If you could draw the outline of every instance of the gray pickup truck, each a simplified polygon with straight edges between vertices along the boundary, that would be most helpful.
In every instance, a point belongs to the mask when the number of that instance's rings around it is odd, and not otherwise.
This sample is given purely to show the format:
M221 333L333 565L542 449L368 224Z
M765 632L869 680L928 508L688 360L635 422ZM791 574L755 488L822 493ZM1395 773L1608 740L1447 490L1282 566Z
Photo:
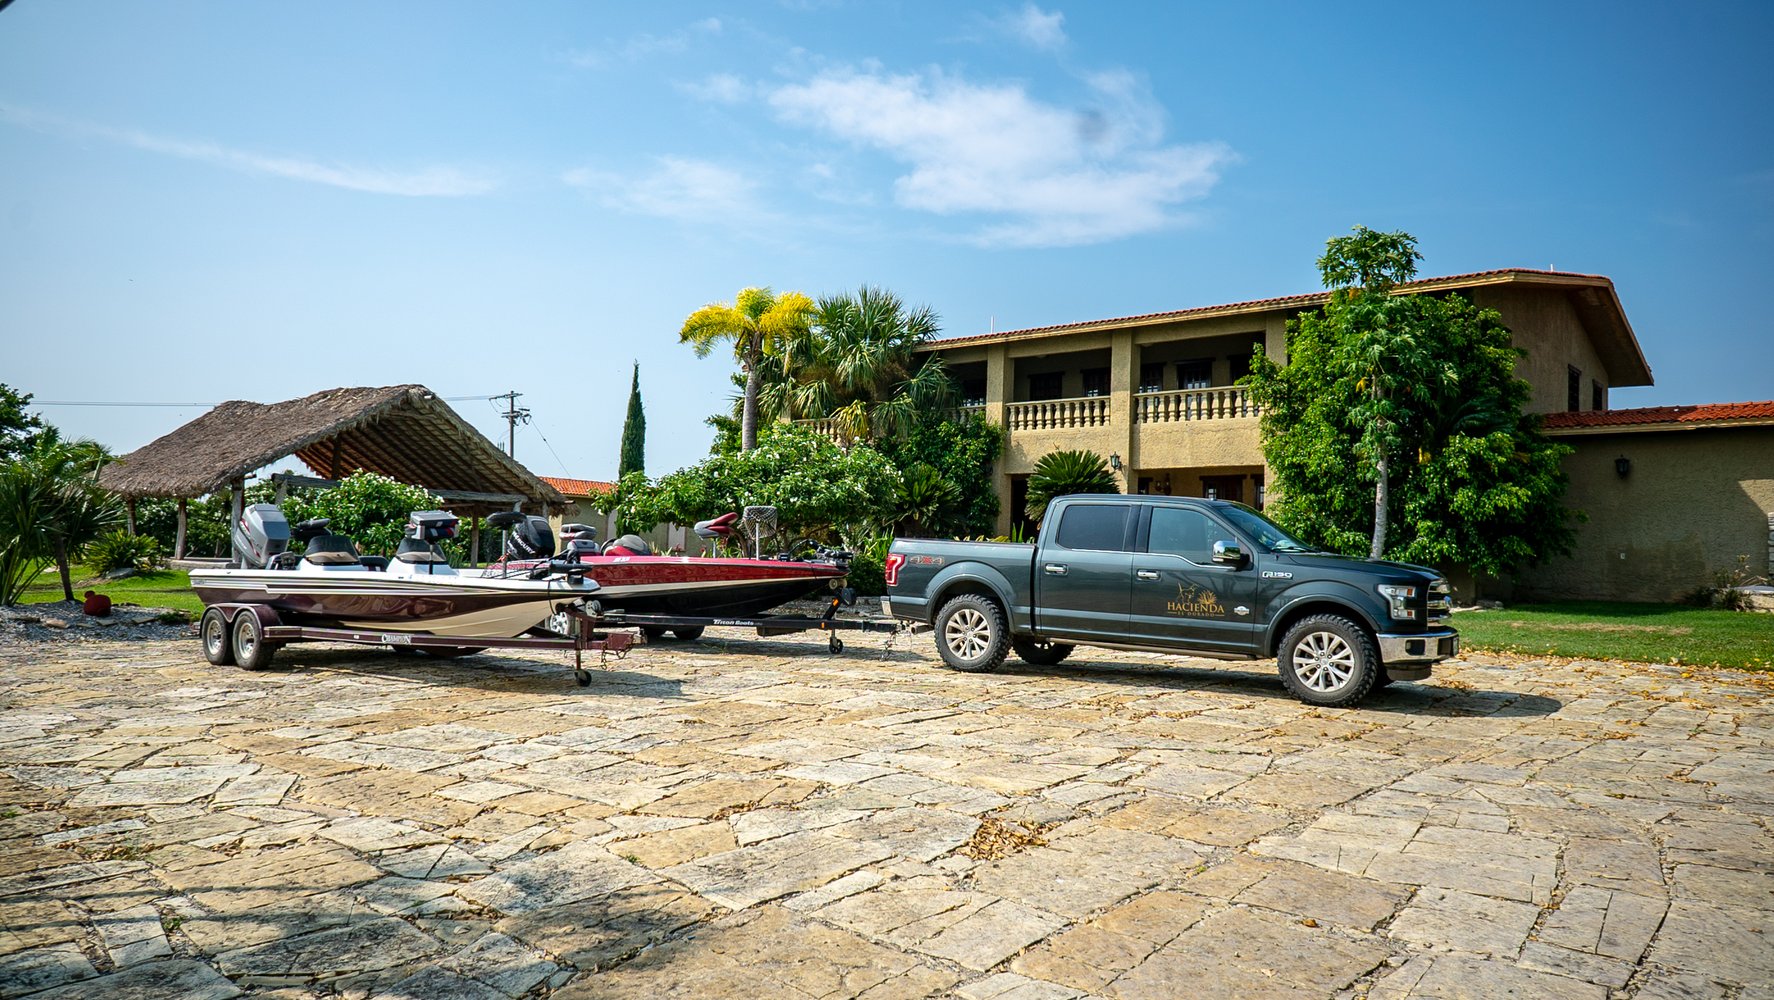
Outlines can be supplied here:
M1458 654L1458 634L1447 626L1450 587L1435 570L1420 566L1355 558L1314 550L1247 506L1232 502L1166 496L1074 495L1054 500L1035 544L895 539L885 563L889 614L935 630L939 653L950 668L972 672L996 670L1011 650L1033 665L1056 665L1078 645L1179 653L1229 659L1276 658L1285 687L1304 702L1327 706L1353 705L1392 680L1424 680L1435 663Z

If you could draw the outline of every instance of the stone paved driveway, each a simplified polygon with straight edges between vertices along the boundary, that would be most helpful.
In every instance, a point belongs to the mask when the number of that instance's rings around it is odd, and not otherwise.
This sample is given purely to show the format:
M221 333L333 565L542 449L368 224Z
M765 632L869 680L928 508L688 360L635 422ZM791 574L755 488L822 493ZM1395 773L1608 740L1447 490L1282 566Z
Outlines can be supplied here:
M1271 669L1086 651L1065 667L970 677L939 668L926 638L829 657L818 637L727 643L711 639L642 648L580 690L557 663L491 655L445 663L344 648L292 647L263 675L205 665L193 640L49 642L0 649L0 998L223 997L240 994L487 1000L509 997L1046 998L1328 997L1774 998L1774 715L1762 677L1658 667L1465 660L1425 685L1398 685L1357 711L1310 710L1285 696Z

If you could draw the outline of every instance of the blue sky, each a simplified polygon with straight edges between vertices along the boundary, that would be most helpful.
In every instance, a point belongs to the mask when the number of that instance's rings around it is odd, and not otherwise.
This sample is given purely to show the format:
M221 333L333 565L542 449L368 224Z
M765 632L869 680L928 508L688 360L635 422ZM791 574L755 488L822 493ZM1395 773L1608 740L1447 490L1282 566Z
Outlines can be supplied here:
M1502 3L1485 5L784 3L751 5L538 3L145 3L18 0L0 17L0 380L42 400L275 401L342 384L424 383L447 398L520 391L536 422L518 432L518 457L541 475L612 476L632 363L640 362L653 474L698 460L711 439L702 419L727 405L729 358L696 359L675 337L686 314L756 283L822 294L874 283L938 310L948 337L1312 291L1323 241L1358 224L1416 234L1426 276L1517 265L1613 277L1658 383L1613 394L1615 407L1774 398L1774 339L1761 294L1774 270L1773 7L1766 4ZM48 420L125 452L197 415L201 409L44 406ZM504 435L493 404L467 398L455 407L498 441Z

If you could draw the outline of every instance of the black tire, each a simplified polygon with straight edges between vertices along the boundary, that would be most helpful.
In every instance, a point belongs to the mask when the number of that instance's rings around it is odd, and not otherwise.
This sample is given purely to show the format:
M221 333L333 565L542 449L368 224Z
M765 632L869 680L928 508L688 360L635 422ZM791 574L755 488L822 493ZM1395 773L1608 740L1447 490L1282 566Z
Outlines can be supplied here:
M427 655L435 658L448 659L471 655L484 652L487 647L442 647L422 646L417 648Z
M1357 704L1371 692L1383 670L1374 640L1363 627L1343 616L1324 614L1303 618L1288 629L1278 650L1278 665L1281 678L1288 690L1303 702L1328 707L1343 707Z
M279 644L265 640L263 629L257 615L250 610L244 610L236 614L230 634L230 652L235 663L243 669L256 671L268 669Z
M1011 639L1011 648L1021 660L1036 666L1053 666L1065 660L1075 648L1072 644L1022 639Z
M225 666L234 664L233 652L229 632L229 625L223 612L218 607L205 609L199 624L199 635L206 659L212 665Z
M936 641L939 654L948 667L963 672L988 672L996 670L1003 662L1009 650L1008 632L1003 612L992 599L973 594L966 594L951 599L940 609L935 622Z
M678 640L685 641L693 641L700 638L703 634L705 630L705 626L687 626L672 629L672 633Z
M1376 678L1372 690L1377 691L1394 683L1394 679L1389 674L1383 667L1376 671Z
M650 641L656 641L662 638L666 634L668 630L665 626L649 625L644 625L639 627L641 633Z

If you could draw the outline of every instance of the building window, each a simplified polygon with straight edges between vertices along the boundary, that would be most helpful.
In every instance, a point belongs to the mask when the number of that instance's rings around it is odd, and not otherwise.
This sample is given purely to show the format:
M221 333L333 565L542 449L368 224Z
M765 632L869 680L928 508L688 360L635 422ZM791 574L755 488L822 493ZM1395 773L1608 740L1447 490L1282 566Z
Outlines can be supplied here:
M1575 367L1568 366L1567 373L1567 411L1577 411L1581 409L1581 391L1582 379L1580 370Z
M1029 397L1031 401L1062 399L1063 383L1063 372L1049 372L1047 373L1033 374L1029 376Z
M985 402L986 388L986 380L982 378L976 379L963 379L961 385L962 406L968 407L983 406Z
M1164 370L1164 364L1160 363L1142 363L1140 371L1140 385L1139 392L1144 393L1159 392L1163 390Z
M1236 384L1238 380L1250 374L1252 357L1248 354L1236 354L1229 356L1229 379L1231 383Z
M1591 380L1591 409L1598 411L1607 410L1606 391L1599 381Z
M1106 396L1109 391L1110 377L1108 368L1095 368L1082 371L1083 381L1083 396L1088 397Z
M1196 359L1177 363L1179 389L1203 389L1212 386L1212 359Z

